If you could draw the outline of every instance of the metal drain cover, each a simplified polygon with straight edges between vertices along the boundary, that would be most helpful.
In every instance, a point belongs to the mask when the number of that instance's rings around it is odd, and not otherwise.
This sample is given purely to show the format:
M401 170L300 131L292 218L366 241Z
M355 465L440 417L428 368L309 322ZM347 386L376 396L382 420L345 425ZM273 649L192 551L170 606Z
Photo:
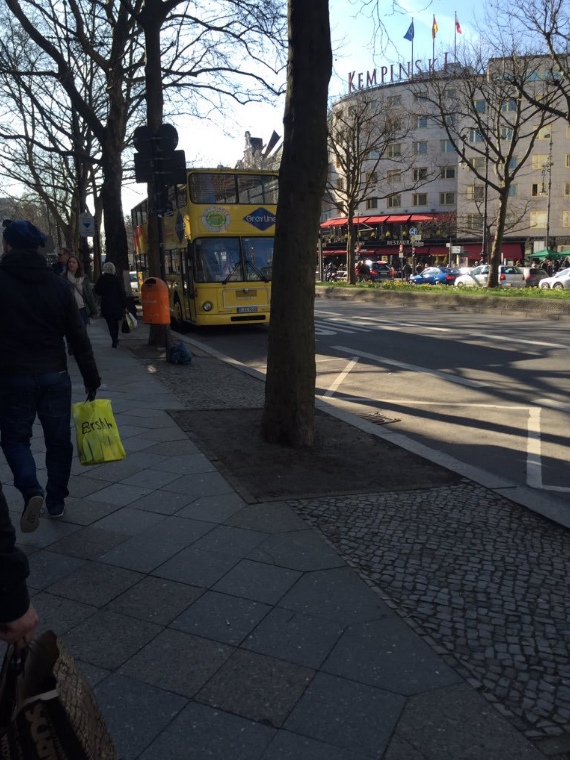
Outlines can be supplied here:
M372 413L360 414L358 415L360 418L378 425L381 425L393 423L401 421L401 418L390 418L378 412L374 412Z

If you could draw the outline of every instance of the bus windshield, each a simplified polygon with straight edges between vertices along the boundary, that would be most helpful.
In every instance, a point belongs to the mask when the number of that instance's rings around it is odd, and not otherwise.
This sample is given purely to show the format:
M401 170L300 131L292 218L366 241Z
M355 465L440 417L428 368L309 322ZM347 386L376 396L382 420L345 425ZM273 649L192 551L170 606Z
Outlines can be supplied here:
M195 281L203 283L212 282L229 282L271 280L271 275L273 252L273 238L242 238L240 247L240 238L236 237L200 238L195 241Z

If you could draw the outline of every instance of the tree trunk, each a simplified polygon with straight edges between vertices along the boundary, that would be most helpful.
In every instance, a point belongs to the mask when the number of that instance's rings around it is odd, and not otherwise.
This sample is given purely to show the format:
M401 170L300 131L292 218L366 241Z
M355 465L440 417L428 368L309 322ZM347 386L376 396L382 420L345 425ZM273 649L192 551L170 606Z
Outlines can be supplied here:
M284 122L284 146L279 181L279 198L276 227L265 405L261 432L266 441L298 447L312 446L314 441L314 393L316 376L314 337L315 255L317 248L320 213L327 175L327 94L332 65L328 0L289 0L288 12L289 30L288 80Z
M490 267L487 288L499 287L499 269L501 262L501 254L508 202L509 185L501 189L501 195L499 199L499 206L496 224L496 231L489 259Z

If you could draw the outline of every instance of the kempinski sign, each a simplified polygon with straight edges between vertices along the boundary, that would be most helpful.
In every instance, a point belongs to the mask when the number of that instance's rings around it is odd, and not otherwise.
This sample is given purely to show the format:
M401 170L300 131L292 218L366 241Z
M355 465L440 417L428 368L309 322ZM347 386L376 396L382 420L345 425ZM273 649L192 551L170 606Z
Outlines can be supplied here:
M372 71L360 72L350 72L348 76L348 91L349 93L372 87L413 79L414 76L429 74L435 72L438 62L438 58L427 60L427 69L424 68L424 61L421 60L411 61L404 64L392 64L373 69ZM449 53L445 51L443 62L442 71L447 73L448 67L448 59Z

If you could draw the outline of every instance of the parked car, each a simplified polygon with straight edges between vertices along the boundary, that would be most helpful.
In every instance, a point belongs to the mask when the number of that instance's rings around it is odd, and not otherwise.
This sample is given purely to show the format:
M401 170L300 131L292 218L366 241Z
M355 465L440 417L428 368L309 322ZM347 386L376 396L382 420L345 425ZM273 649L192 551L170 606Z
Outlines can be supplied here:
M547 274L543 269L531 267L523 267L523 271L525 278L526 287L538 287L541 281L549 276Z
M387 262L381 261L369 261L370 272L368 279L373 282L393 279L395 275L395 271Z
M438 266L440 267L429 267L425 269L419 274L414 275L409 278L409 283L417 285L423 285L427 284L434 285L438 284L453 285L457 276L457 272L448 267Z
M140 297L140 286L137 271L130 271L129 274L132 295L137 301Z
M333 273L331 277L331 281L347 281L348 277L346 268L340 268L334 273Z
M545 278L540 281L538 287L541 289L570 289L570 268L565 268L567 269L560 270L554 276Z
M483 265L475 268L468 274L458 276L455 280L455 286L460 287L469 287L486 286L488 281L490 265ZM500 265L499 270L499 287L526 287L526 282L522 268L512 266Z

